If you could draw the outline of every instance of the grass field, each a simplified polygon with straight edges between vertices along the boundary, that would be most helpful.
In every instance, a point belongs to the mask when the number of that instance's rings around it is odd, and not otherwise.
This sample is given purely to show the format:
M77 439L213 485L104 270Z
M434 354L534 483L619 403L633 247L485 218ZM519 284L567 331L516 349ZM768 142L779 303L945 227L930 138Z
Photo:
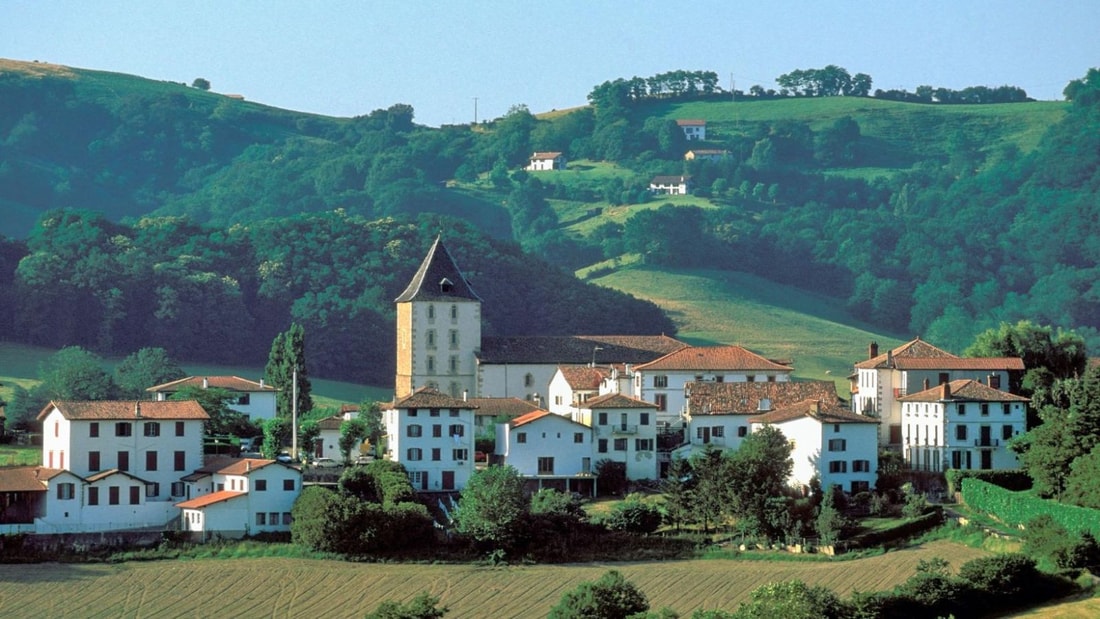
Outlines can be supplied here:
M594 580L611 568L619 570L648 596L652 609L668 607L685 616L697 609L735 609L755 587L771 582L794 579L835 589L839 594L892 588L913 574L919 560L940 556L955 568L986 553L944 540L864 559L840 562L766 562L727 560L703 560L639 563L485 567L465 565L357 564L337 561L275 558L255 559L134 562L119 564L60 564L0 565L0 615L7 617L193 617L198 616L361 617L386 599L408 600L423 590L440 596L451 611L447 617L545 617L563 594L585 580Z
M885 337L867 328L855 327L836 300L777 284L749 274L720 271L686 270L674 271L637 267L621 270L593 280L597 284L620 290L655 303L663 309L679 327L678 338L696 344L720 343L741 345L767 357L793 359L796 377L835 381L841 396L846 398L848 387L846 378L855 362L866 358L868 343L875 339L883 349L901 344L901 339Z

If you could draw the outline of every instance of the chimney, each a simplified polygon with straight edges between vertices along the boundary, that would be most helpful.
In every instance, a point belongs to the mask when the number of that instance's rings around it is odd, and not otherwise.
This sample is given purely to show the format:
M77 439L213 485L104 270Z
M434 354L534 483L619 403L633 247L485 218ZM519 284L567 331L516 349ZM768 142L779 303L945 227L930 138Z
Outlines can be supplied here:
M814 405L810 412L815 416L820 417L821 413L821 400L819 399L814 401Z
M894 369L894 360L892 350L888 350L887 353L887 367L892 369L893 367Z
M878 356L878 345L876 341L872 341L868 348L868 359L872 359Z
M209 381L208 377L204 377L202 383L202 388L204 389L208 389L209 387Z
M468 401L468 390L466 389L463 390L462 398L464 402Z
M246 459L246 465L245 469L246 473L251 471L251 461L250 459Z
M136 419L137 418L141 418L141 414L140 401L136 401L134 411Z
M951 399L952 394L951 393L950 383L946 382L942 384L942 395L941 400L947 400Z
M926 377L923 381L923 390L928 390L930 387L930 380Z
M990 374L988 377L988 386L994 389L1000 389L1001 385L1000 384L1000 376L996 374Z
M259 381L259 385L262 390L264 387L264 378L261 377Z

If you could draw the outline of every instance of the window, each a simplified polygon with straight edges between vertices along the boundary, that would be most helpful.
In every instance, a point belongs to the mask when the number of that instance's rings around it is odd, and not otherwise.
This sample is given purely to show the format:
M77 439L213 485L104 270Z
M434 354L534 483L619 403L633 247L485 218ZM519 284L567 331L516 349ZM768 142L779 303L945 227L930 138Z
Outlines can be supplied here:
M839 423L835 423L834 425L833 423L833 432L835 433L839 433L840 431L840 425Z
M829 461L829 473L847 473L847 461Z
M554 457L538 457L538 475L554 475Z
M59 483L57 486L57 498L60 500L72 500L75 495L75 484L71 483Z
M448 409L450 418L451 417L458 417L459 415L459 409L451 408L453 409Z
M254 490L258 492L262 492L267 490L267 480L262 479L258 479L254 481Z
M449 345L450 349L454 350L459 348L459 331L451 329L449 333Z
M574 437L573 442L576 444L582 444L584 441L584 434L581 432L576 432L578 433L574 433Z
M186 470L186 456L184 451L175 451L173 455L174 463L174 471L182 471Z
M1002 439L1005 440L1011 439L1013 435L1013 425L1002 425Z
M435 357L430 355L426 357L427 374L435 374Z
M524 377L524 386L529 388L529 387L533 386L534 381L532 373L527 373Z
M468 459L468 450L463 448L464 449L454 449L452 452L452 460L462 462Z
M597 415L597 425L607 425L607 412L599 412Z
M99 422L91 422L89 425L89 437L94 438L99 437Z
M464 426L460 424L454 424L449 427L449 436L454 437L464 437Z
M442 424L432 424L432 437L437 438L442 437Z
M653 378L653 388L667 388L668 384L668 379L667 375L655 375Z
M635 440L635 451L653 451L654 443L653 439L645 439L639 438Z
M981 403L980 406L980 414L983 416L988 416L989 414L989 404L987 403Z
M129 505L136 505L140 504L141 490L140 486L129 486Z
M862 492L867 492L871 489L868 481L851 481L851 492L853 495Z
M649 425L650 416L648 412L641 412L640 415L640 425L644 426Z
M117 468L121 471L129 471L129 451L119 451L117 455Z
M714 426L711 430L711 437L724 437L724 426Z
M157 452L155 451L147 451L146 454L146 458L145 469L148 471L156 471L158 463Z
M748 427L746 426L739 426L737 429L737 436L742 438L748 435Z
M667 394L654 394L654 403L655 401L657 411L662 412L667 411Z
M282 512L282 525L292 525L292 512Z
M441 412L439 408L434 408L429 410L429 416L432 417L440 417Z
M177 497L184 495L185 486L184 482L173 482L170 487L170 491L172 496Z
M117 422L115 425L115 435L120 437L131 436L132 434L132 424L128 422Z
M417 438L422 436L422 427L418 424L412 424L407 427L407 436L413 438Z
M274 526L278 525L279 521L279 512L268 512L268 519L269 525Z
M453 355L449 357L449 372L452 374L457 374L459 369L459 361L457 356Z
M835 452L846 451L846 439L830 439L828 442L828 451Z
M966 414L966 404L964 403L959 403L957 406L957 410L959 415L962 416Z
M283 479L283 491L295 491L295 480L291 479Z
M418 461L422 460L422 450L419 448L409 448L407 451L407 460L412 461Z
M255 514L256 524L258 526L266 526L267 522L266 521L266 513L262 512L258 512Z
M120 486L110 486L108 489L108 505L118 505L120 502Z
M237 404L239 405L246 406L250 404L250 394L245 393L240 395L237 399Z
M185 423L181 421L177 421L175 424L175 436L180 437L185 436Z
M156 422L145 422L143 425L143 435L146 437L160 437L160 423Z
M100 452L98 451L92 451L88 453L88 467L89 471L101 471Z
M613 447L615 451L627 451L627 438L615 438L614 441L614 447Z
M457 305L451 305L450 310L451 321L454 322L458 320L458 309Z
M870 460L852 460L852 468L853 472L870 472Z
M417 417L418 415L418 409L413 408L408 410L408 416L411 417Z
M962 441L967 440L967 427L964 425L956 425L956 439Z
M159 496L160 490L158 482L151 482L146 484L146 498L155 498Z
M433 305L428 305L427 310L427 316L429 321L434 321L435 319L435 309Z
M94 486L87 489L87 504L90 506L94 506L99 505L99 488Z
M426 347L429 349L436 349L436 344L435 331L430 329L426 333Z
M607 439L601 439L598 439L598 443L597 447L598 453L607 453L608 449L608 443Z
M441 448L432 448L431 453L431 461L441 461Z

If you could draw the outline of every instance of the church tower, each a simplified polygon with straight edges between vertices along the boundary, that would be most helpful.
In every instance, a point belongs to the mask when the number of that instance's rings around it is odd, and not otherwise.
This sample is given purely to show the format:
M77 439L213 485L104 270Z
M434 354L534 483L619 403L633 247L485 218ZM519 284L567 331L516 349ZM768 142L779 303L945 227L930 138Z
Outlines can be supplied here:
M438 236L406 289L395 301L397 317L397 346L395 398L406 397L419 387L428 386L455 397L477 394L476 355L481 345L481 300L470 286Z

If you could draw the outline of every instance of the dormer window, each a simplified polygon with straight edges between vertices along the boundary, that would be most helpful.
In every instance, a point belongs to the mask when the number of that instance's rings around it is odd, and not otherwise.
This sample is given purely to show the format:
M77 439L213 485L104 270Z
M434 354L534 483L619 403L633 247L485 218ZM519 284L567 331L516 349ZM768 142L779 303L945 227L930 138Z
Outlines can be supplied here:
M449 294L453 291L454 285L452 281L447 278L443 278L439 283L440 288L440 292L444 294Z

